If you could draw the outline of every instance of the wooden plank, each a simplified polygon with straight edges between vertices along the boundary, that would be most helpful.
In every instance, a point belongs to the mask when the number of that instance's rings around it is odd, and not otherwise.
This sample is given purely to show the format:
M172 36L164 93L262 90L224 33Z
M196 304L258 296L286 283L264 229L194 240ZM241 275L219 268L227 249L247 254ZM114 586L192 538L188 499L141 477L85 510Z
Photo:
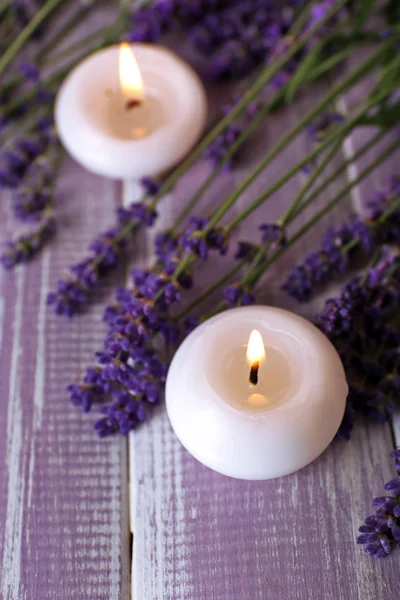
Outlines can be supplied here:
M131 521L134 537L132 595L135 600L245 600L273 600L283 598L303 600L393 599L398 585L398 558L394 555L380 562L363 554L355 542L358 527L371 509L371 499L382 491L383 484L393 473L387 456L393 446L390 427L359 422L350 443L335 441L315 462L294 475L268 482L249 482L233 480L213 472L200 464L184 450L171 430L165 411L161 406L153 419L130 437ZM214 185L203 204L200 214L206 213L255 165L279 136L304 113L309 99L305 98L283 116L269 119L232 175L223 177ZM325 226L340 222L344 209L335 211L302 242L285 255L278 268L265 277L259 301L299 310L298 306L280 292L282 275L292 263L317 246ZM258 210L240 230L237 237L254 240L259 223L272 221L280 215L304 181L304 175L300 174L274 196L273 202ZM288 153L265 173L240 200L232 213L241 209L267 185L280 176L294 159L305 155L304 140L298 139L290 148ZM162 205L160 228L166 227L188 194L204 176L207 166L198 165L189 185L187 178ZM305 316L312 317L329 291L300 309ZM229 258L212 258L213 278L229 264ZM194 296L207 282L207 267L199 268ZM346 178L334 184L319 202L320 206L344 185ZM369 189L382 177L381 173L368 180Z
M45 305L47 293L68 266L81 258L94 233L113 223L113 206L117 191L115 184L87 174L68 159L59 182L58 214L60 230L56 240L28 268L21 266L11 273L1 273L0 328L1 359L0 366L0 391L3 407L0 413L0 596L3 600L44 599L125 599L129 597L129 554L127 444L125 439L98 440L92 426L96 416L88 416L71 407L65 388L91 359L94 350L101 347L104 331L100 318L107 288L99 293L97 304L88 314L69 322L55 316ZM11 236L15 229L6 194L2 194L1 213L1 236L3 240Z

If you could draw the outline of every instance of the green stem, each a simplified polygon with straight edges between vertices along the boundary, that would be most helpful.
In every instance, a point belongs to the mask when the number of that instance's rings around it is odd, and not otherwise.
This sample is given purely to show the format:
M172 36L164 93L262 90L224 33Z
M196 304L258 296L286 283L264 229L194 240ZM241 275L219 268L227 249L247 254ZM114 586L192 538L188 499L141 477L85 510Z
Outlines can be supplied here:
M312 173L308 178L305 184L301 189L283 216L279 221L279 224L283 227L287 225L292 219L292 218L297 212L298 207L309 190L326 167L339 150L347 134L340 136L327 153L323 160L314 168Z
M201 186L195 193L190 201L179 214L171 230L171 233L175 232L180 225L186 218L197 204L205 192L230 160L237 152L247 139L258 127L266 115L281 105L284 95L284 88L274 96L272 100L265 104L258 112L243 132L239 136L225 154L218 164L212 171Z
M119 18L114 23L107 27L103 27L97 30L83 39L79 40L73 44L55 54L49 54L48 59L43 61L43 65L57 63L75 52L85 48L87 53L91 51L91 44L95 42L101 35L101 40L99 40L96 46L102 46L117 41L121 32L121 23ZM110 34L114 34L110 38Z
M42 82L43 87L51 88L61 82L73 67L86 57L87 51L74 58L68 63L50 75L45 78ZM2 116L6 116L16 108L28 102L34 98L36 93L36 88L33 88L24 93L19 95L3 106ZM101 45L94 49L96 50L101 48Z
M246 189L258 176L278 155L290 141L292 141L304 128L310 122L322 111L339 95L345 91L349 86L353 84L366 72L370 69L382 52L388 50L382 46L379 50L373 53L367 60L348 76L321 101L291 130L275 146L244 181L220 206L215 212L206 232L212 229L215 225L226 213ZM230 223L229 228L235 227L239 223L264 202L266 196L270 194L271 187ZM363 111L367 110L373 106L375 102L369 101ZM360 119L358 114L352 121ZM282 179L290 178L286 174ZM275 183L273 190L277 189ZM297 164L303 164L304 160ZM336 133L342 129L340 127ZM344 125L347 129L348 124Z
M267 268L277 260L296 242L304 235L318 222L344 199L349 191L366 177L395 151L400 146L400 142L396 140L376 159L358 175L355 179L350 182L330 201L319 211L290 238L284 247L280 248L270 257L266 259L257 272L257 276L254 282L254 286Z
M17 134L24 132L28 132L32 130L36 127L39 120L46 116L48 116L51 111L49 107L45 108L41 106L39 106L20 118L18 121L14 122L10 125L6 126L4 132L4 136L0 136L0 145L5 144L13 138Z
M64 0L47 0L47 2L42 6L31 20L14 40L0 59L0 75L2 74L11 62L36 30L45 20L58 6Z
M210 286L187 307L182 311L175 317L178 320L185 317L189 314L199 305L220 287L226 283L238 272L246 265L247 259L243 259L243 260L235 264L225 275Z
M2 18L4 14L9 8L12 0L3 0L2 4L0 7L0 19Z
M53 51L77 25L82 23L88 16L92 14L92 6L81 6L77 11L73 13L71 17L63 24L61 28L54 33L50 38L46 39L45 45L41 47L36 56L36 61L41 64L41 59ZM49 62L45 60L44 63ZM90 37L89 35L86 40Z
M344 171L346 170L349 165L354 163L359 158L367 152L382 138L388 133L384 130L379 130L371 139L358 149L356 153L351 157L342 162L340 166L326 179L312 193L297 210L288 220L287 225L291 222L307 208L321 193L327 187Z
M236 118L263 89L268 82L281 70L330 19L334 14L348 2L348 0L338 0L334 8L327 12L324 18L319 21L299 40L290 48L286 52L282 57L277 59L263 70L255 82L242 97L242 98L224 118L220 120L202 140L186 159L166 180L157 196L158 199L165 195L175 184L180 178L204 152L204 151L226 127L232 121ZM390 46L385 39L385 48Z

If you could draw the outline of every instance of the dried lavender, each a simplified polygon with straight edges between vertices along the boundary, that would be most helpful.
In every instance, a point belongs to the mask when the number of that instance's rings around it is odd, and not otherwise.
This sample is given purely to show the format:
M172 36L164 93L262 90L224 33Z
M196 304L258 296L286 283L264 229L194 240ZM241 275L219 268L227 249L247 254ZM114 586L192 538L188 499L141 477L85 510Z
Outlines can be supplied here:
M252 71L259 65L268 61L272 54L278 40L287 33L300 2L266 3L261 0L235 0L228 4L211 0L203 0L188 3L184 0L159 0L151 6L135 13L129 37L130 41L151 42L158 42L164 34L178 28L186 34L193 45L208 61L205 73L211 78L218 80L242 77Z
M400 470L399 466L400 460L400 449L397 449L389 455L395 459L398 476L384 484L384 489L392 494L379 497L374 499L372 504L375 508L375 513L365 519L364 523L359 529L360 534L357 539L357 543L363 546L367 554L374 555L378 558L385 558L400 542Z
M106 307L104 319L108 326L108 332L104 345L104 350L96 354L99 366L89 368L82 383L69 386L72 404L82 406L84 411L88 411L94 401L101 399L105 394L112 397L111 403L102 405L100 411L104 416L94 425L99 436L103 437L117 432L126 435L140 423L144 421L152 406L159 403L168 368L168 360L156 348L155 340L168 344L175 342L180 331L167 315L169 307L180 300L181 285L164 271L157 273L141 270L136 270L132 273L134 286L130 289L118 288L116 296L116 304Z
M230 284L222 290L223 299L226 307L245 306L250 305L255 303L255 297L253 293L253 289L252 274L265 259L269 252L285 245L286 241L286 237L284 229L280 225L273 223L269 223L258 226L261 233L260 245L257 245L247 242L240 241L235 255L236 259L248 263L247 270L242 278Z
M208 259L208 250L218 250L221 255L227 254L229 243L229 235L228 231L221 227L216 227L204 234L210 222L210 218L204 217L190 216L188 220L188 226L179 238L178 244L185 254L193 252L199 256L203 260Z
M326 232L320 249L309 254L302 264L294 265L283 287L286 292L300 302L308 301L323 286L331 282L335 277L342 275L358 261L362 258L368 258L377 245L383 243L391 243L399 239L400 231L400 207L396 208L400 194L400 178L392 177L382 191L375 193L366 204L365 217L359 217L351 213L348 222L336 228L331 228Z
M56 169L58 165L59 149L57 144L52 144L46 152L36 157L29 166L22 182L12 194L12 206L16 217L22 221L38 220L47 206L51 202L53 191L53 182L56 175Z
M44 153L49 143L50 139L47 127L43 130L39 129L35 133L18 137L14 139L6 145L0 156L0 187L9 187L14 188L21 183L30 166L35 159Z
M100 411L104 416L94 425L100 437L118 432L126 435L146 418L154 404L159 402L168 369L168 357L164 349L177 342L181 330L170 312L171 308L181 302L183 292L192 287L192 275L190 269L190 257L207 260L210 249L225 254L227 250L228 238L223 227L206 230L210 219L192 216L179 236L176 244L168 253L164 252L151 270L135 269L132 273L132 288L118 288L116 295L116 303L107 307L103 318L109 327L103 351L96 354L98 365L89 369L81 383L75 383L68 387L73 405L79 405L87 412L95 401L104 401ZM111 396L112 402L106 405L106 398Z
M52 237L56 231L56 222L54 216L46 216L40 224L38 228L27 234L22 235L14 241L7 242L0 261L5 269L10 269L20 263L24 263L30 260Z
M90 245L91 255L69 268L72 275L65 279L58 280L56 291L49 294L47 300L48 306L54 306L56 314L72 317L75 313L79 311L87 299L89 292L95 287L100 277L119 266L128 238L142 226L151 227L156 219L156 213L150 205L143 202L132 203L128 209L117 207L117 225L97 236Z
M344 365L350 390L347 402L347 410L339 435L349 439L355 414L361 413L379 422L386 422L391 416L398 403L400 384L400 323L398 311L398 304L400 300L400 255L388 255L380 260L376 266L370 269L363 275L358 275L347 284L337 298L328 300L322 312L316 316L316 323L335 345Z
M260 103L250 103L243 116L231 122L217 138L207 148L204 153L204 157L209 159L214 167L215 169L236 141L246 128L257 113L260 107ZM236 103L232 103L222 108L221 113L221 117L225 116L232 110ZM238 157L239 151L224 165L224 170L229 170L232 165L232 161Z

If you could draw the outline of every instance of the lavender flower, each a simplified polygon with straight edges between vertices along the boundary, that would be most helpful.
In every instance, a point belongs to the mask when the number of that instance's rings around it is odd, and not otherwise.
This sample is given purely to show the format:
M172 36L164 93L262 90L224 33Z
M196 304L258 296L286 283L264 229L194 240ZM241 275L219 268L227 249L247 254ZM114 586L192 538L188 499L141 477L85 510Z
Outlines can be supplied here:
M309 152L325 138L329 136L338 125L344 122L344 118L343 115L337 112L328 112L326 113L322 113L306 128L307 144L309 148ZM314 158L312 162L304 166L302 170L308 175L316 164L317 158Z
M8 242L0 259L0 261L7 270L22 262L26 262L30 260L45 244L54 234L56 230L56 223L53 216L49 216L45 218L37 229L28 234L24 234L14 241Z
M373 499L373 505L375 508L375 514L366 518L363 525L359 528L360 534L357 539L357 543L364 546L365 552L378 558L383 558L387 556L400 541L400 475L385 484L384 489L393 494ZM396 450L390 454L397 461L400 457L400 450Z
M343 115L337 112L329 112L325 113L321 113L307 128L309 139L312 144L317 144L331 133L334 128L339 124L343 123L344 119Z
M286 33L292 22L294 13L293 4L299 4L287 1L282 5L266 3L261 0L249 0L245 2L238 0L228 3L205 0L189 3L183 0L159 0L151 6L135 13L129 37L130 41L157 42L166 33L179 26L185 32L196 49L208 60L206 72L210 78L219 80L237 78L246 75L258 66L272 57L275 44Z
M229 286L223 290L222 294L225 302L228 307L242 306L246 306L251 305L255 303L255 299L253 295L246 287L240 285L239 282Z
M321 248L307 256L303 263L292 267L291 272L283 286L285 291L300 302L308 301L316 291L333 280L336 276L344 274L361 256L369 257L377 244L392 242L399 239L400 231L400 207L392 211L395 200L399 202L400 194L400 183L398 178L393 177L382 191L375 194L366 204L366 216L365 220L350 213L348 222L337 228L328 229L323 239ZM385 213L390 210L390 218L384 219Z
M23 136L15 139L6 146L0 157L0 187L16 187L22 180L33 160L44 152L49 142L48 136L40 132L36 134Z
M151 196L155 196L160 190L161 188L161 184L156 180L149 177L143 177L140 181L142 187L146 193L147 194Z
M244 114L240 116L237 120L232 121L214 141L207 148L204 153L204 157L210 160L213 166L217 167L221 161L257 113L260 107L259 103L252 103L247 108ZM224 166L224 170L229 170L232 165L232 161L239 156L237 152ZM224 116L232 110L235 104L224 106L222 112L222 116ZM235 101L239 100L235 97Z
M348 407L339 435L343 437L349 438L355 413L360 412L379 422L387 422L398 402L400 386L400 364L399 360L400 330L396 316L400 297L400 255L387 255L364 275L353 278L343 289L338 297L327 301L322 312L316 316L316 323L330 339L338 351L344 365L349 386Z
M88 294L96 285L100 278L118 266L129 236L136 232L140 226L152 226L156 217L156 213L152 207L144 203L133 203L128 209L117 207L117 225L103 233L93 240L90 246L92 254L70 268L71 277L57 281L57 290L48 294L47 304L54 307L56 314L72 317L76 312L80 310L87 299Z
M286 235L284 230L280 225L267 223L259 226L261 233L261 240L259 245L241 241L239 243L235 258L239 260L247 259L247 262L253 262L258 252L262 250L264 255L257 260L257 264L252 266L255 268L266 258L267 253L285 245L286 241ZM255 298L252 292L253 285L249 286L246 280L247 273L244 279L235 282L226 287L222 292L222 294L225 304L229 307L250 305L255 303Z
M168 361L162 350L177 342L181 329L171 314L171 308L180 303L183 291L192 287L192 276L185 262L188 251L193 252L200 258L207 258L209 249L217 249L224 255L227 245L227 232L221 228L214 228L206 232L209 222L209 218L191 217L188 225L179 237L178 245L155 264L150 270L134 269L132 273L133 286L118 288L116 295L116 303L108 306L103 316L108 328L108 333L104 343L104 349L96 354L98 364L91 369L92 380L85 379L82 384L74 383L69 388L72 402L88 411L98 396L103 396L104 387L102 380L108 384L108 395L112 395L112 401L101 408L103 416L96 424L97 433L102 437L118 432L125 435L143 421L149 413L153 405L159 403L168 369ZM170 235L164 232L162 241L170 241ZM63 303L59 311L65 310ZM60 300L51 298L52 303ZM80 297L72 300L80 302Z
M53 195L51 181L55 174L55 149L53 146L52 151L36 157L32 162L28 168L22 183L14 192L12 196L13 208L15 215L18 219L23 221L36 220L40 218L43 211L49 203Z
M400 474L400 446L399 448L391 452L390 456L395 459L395 467L398 473Z
M136 269L132 273L134 288L118 288L116 298L116 304L108 306L105 312L104 319L108 326L108 332L104 345L104 350L96 354L98 365L88 370L82 384L73 384L68 388L73 404L81 406L86 412L90 409L94 400L106 392L111 393L113 398L111 403L102 407L100 411L104 416L96 423L95 427L99 436L103 437L118 432L125 435L146 419L151 407L159 403L169 364L156 349L155 339L160 339L167 345L175 342L180 330L169 316L168 312L171 305L180 301L181 286L178 280L174 280L164 271L158 273Z
M179 246L183 249L185 253L194 252L203 260L207 260L209 249L218 250L222 256L228 252L229 235L228 231L221 227L217 227L213 228L205 234L204 232L208 227L210 220L209 218L192 216L189 219L189 223L185 231L180 237L178 241Z
M44 3L44 0L13 0L11 4L11 9L13 13L15 20L18 29L23 29L31 20ZM34 37L40 37L43 30L43 26L37 29L34 33Z

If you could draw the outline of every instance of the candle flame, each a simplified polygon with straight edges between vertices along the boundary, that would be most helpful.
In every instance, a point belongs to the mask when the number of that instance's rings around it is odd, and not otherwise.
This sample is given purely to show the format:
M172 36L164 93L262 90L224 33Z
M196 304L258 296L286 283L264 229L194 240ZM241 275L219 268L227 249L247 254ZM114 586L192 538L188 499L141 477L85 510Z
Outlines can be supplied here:
M248 363L251 366L256 363L260 363L264 360L265 356L265 350L263 340L261 335L258 330L253 330L250 335L247 350L247 355L246 355Z
M120 46L119 63L120 88L123 95L125 96L127 100L132 100L141 101L144 97L144 89L142 77L135 57L130 47L127 43L122 43Z

